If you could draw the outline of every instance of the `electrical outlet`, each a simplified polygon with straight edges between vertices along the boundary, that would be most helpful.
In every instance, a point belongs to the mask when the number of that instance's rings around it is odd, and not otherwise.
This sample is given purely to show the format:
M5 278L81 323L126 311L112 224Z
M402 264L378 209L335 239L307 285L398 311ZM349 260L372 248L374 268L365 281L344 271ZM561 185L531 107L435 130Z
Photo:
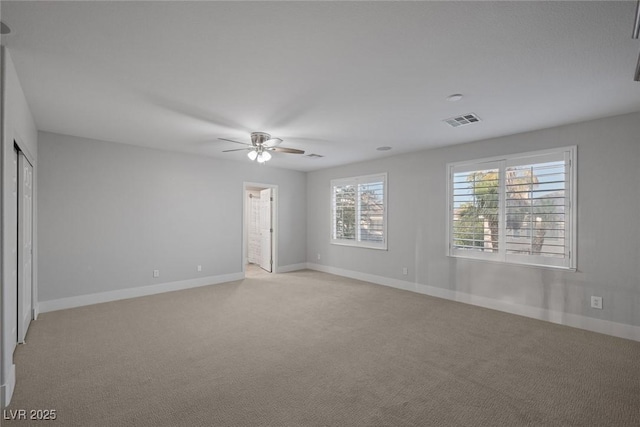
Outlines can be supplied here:
M197 265L197 271L200 272L202 271L202 267L201 265Z
M403 267L402 270L402 274L404 275L408 275L408 269L407 267Z
M319 252L317 255L317 260L321 260L321 255Z
M153 270L153 276L154 278L158 278L160 274L159 270Z
M591 296L591 307L597 309L601 309L603 308L603 304L602 297L595 296Z

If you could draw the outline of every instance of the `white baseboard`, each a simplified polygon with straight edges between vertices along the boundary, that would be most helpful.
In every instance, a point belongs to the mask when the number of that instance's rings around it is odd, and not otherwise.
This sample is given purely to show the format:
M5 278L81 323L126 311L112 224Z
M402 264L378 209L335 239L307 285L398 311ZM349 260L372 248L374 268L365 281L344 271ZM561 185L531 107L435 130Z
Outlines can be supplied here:
M38 312L42 313L83 306L113 301L138 297L198 287L211 285L245 279L244 272L222 275L205 277L193 279L132 288L123 289L99 293L70 297L46 301L40 301L38 305Z
M277 273L285 273L295 271L302 270L307 268L307 263L297 263L299 264L294 264L283 266L279 266L277 269Z
M8 377L6 381L1 385L0 390L0 394L2 401L2 407L5 408L10 404L13 393L15 388L16 380L16 370L15 364L12 364L9 370Z
M420 284L328 266L312 263L307 263L307 268L328 273L418 293L469 304L541 320L627 339L640 341L640 327L599 319L513 303L475 295L467 293Z
M42 313L89 305L125 299L143 296L204 286L245 279L244 273L233 273L228 275L211 276L200 278L132 288L78 296L45 301L41 301L34 306L34 315L35 319L41 313ZM278 267L277 273L283 273L300 270L307 268L307 263L301 263Z

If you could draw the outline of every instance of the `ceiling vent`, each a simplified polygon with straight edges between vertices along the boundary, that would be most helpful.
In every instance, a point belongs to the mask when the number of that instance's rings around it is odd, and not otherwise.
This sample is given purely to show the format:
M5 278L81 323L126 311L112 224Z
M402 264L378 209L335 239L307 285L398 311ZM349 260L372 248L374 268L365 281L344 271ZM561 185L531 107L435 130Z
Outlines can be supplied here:
M323 155L315 154L309 154L304 157L315 158L313 159L317 158L320 158L325 157Z
M458 127L475 123L480 121L479 117L473 113L468 114L456 117L449 118L444 120L443 121L453 127Z

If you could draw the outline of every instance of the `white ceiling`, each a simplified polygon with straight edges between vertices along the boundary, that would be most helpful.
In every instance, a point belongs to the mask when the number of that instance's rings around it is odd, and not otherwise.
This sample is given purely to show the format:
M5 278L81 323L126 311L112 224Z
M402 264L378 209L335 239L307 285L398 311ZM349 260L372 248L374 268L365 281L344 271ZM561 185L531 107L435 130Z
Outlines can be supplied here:
M268 165L306 171L406 152L500 136L640 110L640 83L633 81L640 43L631 36L637 2L124 2L1 2L1 17L13 32L1 40L10 51L39 130L246 161L244 152L220 153L241 146L216 140L219 136L248 142L250 131L263 131L284 139L284 146L326 156L320 159L277 153ZM463 128L451 128L441 120L471 111L483 121ZM466 95L460 102L449 102L444 99L455 92ZM392 151L375 151L378 146L392 146Z

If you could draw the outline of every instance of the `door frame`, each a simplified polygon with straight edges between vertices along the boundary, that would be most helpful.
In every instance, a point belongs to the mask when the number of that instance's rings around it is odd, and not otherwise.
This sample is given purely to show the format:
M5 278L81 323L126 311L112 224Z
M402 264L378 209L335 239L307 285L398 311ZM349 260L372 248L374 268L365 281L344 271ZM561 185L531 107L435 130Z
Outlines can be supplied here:
M25 329L24 321L27 316L29 317L29 324L34 318L34 301L33 297L34 287L34 266L33 261L34 243L34 185L35 187L34 172L35 168L25 153L17 147L14 147L17 153L17 219L18 230L17 231L17 258L18 262L17 277L17 283L18 287L17 292L17 343L24 343L28 329L28 325ZM24 300L27 287L25 285L24 268L25 257L24 253L25 239L25 207L24 200L25 178L24 170L26 166L25 161L31 169L31 189L30 226L31 252L30 256L31 260L29 299L30 312L25 314L24 309L25 307Z
M32 321L37 319L39 313L38 306L38 289L37 283L38 276L37 259L37 163L34 156L21 141L18 136L14 136L13 143L13 147L17 154L18 161L17 165L18 169L17 174L17 192L18 214L16 219L18 230L17 250L18 268L17 286L22 285L21 276L21 259L22 261L21 248L22 242L20 238L22 225L21 220L21 205L22 201L20 196L22 193L21 185L24 185L22 171L20 168L20 155L22 154L24 158L32 167L32 207L31 218L32 222L31 239L32 250L31 261L31 311L30 316ZM16 326L17 344L25 343L20 338L22 305L21 296L25 293L18 287L16 296L17 302L17 322Z
M278 185L274 184L259 183L253 182L243 182L242 198L243 202L242 235L242 251L241 255L242 273L246 275L247 255L247 237L248 233L247 226L247 212L248 208L246 195L250 188L272 189L272 195L273 199L272 208L272 226L273 230L271 248L273 264L272 267L272 273L278 273L278 202L279 198L278 191Z

